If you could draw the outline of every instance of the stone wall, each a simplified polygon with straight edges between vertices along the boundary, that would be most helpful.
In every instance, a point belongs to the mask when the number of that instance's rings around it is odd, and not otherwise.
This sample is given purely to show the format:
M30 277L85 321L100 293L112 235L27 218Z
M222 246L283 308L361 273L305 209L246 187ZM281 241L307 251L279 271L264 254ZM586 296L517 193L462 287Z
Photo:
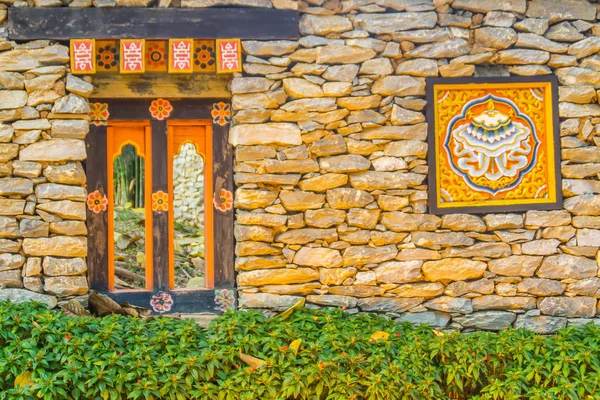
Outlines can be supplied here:
M53 305L59 300L87 293L88 287L85 258L87 254L86 203L87 195L85 187L86 179L82 163L86 159L85 137L89 129L88 117L89 107L86 99L92 92L91 84L68 73L68 47L43 41L20 44L0 39L0 289L0 299L7 296L14 299L22 297L39 299Z
M244 42L245 57L244 72L232 81L234 118L230 139L235 149L236 267L241 307L282 309L305 297L310 306L344 306L351 312L364 311L383 312L403 321L426 322L439 327L498 329L511 325L549 333L568 324L581 324L597 316L599 291L600 201L600 110L596 88L600 88L600 25L597 21L598 4L582 0L301 0L300 41ZM449 214L440 217L428 214L425 77L526 76L556 74L560 82L559 97L564 210L477 215Z

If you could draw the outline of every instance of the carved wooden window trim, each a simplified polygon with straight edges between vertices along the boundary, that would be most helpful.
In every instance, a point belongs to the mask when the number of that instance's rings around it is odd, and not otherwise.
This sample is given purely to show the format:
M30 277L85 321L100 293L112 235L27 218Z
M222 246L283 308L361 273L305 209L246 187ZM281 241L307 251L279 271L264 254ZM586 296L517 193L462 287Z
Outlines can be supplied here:
M205 189L205 209L212 225L212 247L207 253L211 256L212 280L207 281L209 288L201 290L173 290L172 235L172 212L153 212L148 202L145 209L150 211L152 226L152 286L145 290L111 291L109 269L108 212L95 212L89 208L87 213L88 237L88 271L91 289L107 294L118 302L125 302L149 308L151 302L159 296L168 296L172 303L166 312L215 312L219 307L215 302L215 290L234 289L234 258L233 207L220 209L209 194L233 193L232 160L232 149L228 142L229 118L217 118L214 110L222 109L226 103L216 101L196 100L169 100L172 110L161 120L153 118L149 111L152 99L137 100L119 100L107 101L110 115L107 125L91 125L86 141L88 156L86 163L88 193L97 191L112 200L108 194L108 184L109 169L107 163L109 151L108 132L112 126L127 124L140 124L147 127L150 142L147 148L151 152L147 160L151 160L151 181L147 181L146 192L153 193L162 191L168 194L172 205L172 190L171 165L174 149L173 129L183 124L204 125L206 134L206 159L213 159L209 169L212 175Z

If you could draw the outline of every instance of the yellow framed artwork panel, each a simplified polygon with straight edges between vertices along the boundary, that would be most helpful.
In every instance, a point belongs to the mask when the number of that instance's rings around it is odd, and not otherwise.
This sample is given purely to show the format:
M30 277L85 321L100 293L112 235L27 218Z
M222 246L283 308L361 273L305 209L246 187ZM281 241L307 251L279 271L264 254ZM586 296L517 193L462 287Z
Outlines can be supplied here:
M429 152L428 159L430 171L429 180L430 206L431 212L437 214L461 212L491 212L557 209L562 206L560 167L560 144L558 128L557 85L556 76L541 77L467 78L448 79L440 78L427 78L427 113Z

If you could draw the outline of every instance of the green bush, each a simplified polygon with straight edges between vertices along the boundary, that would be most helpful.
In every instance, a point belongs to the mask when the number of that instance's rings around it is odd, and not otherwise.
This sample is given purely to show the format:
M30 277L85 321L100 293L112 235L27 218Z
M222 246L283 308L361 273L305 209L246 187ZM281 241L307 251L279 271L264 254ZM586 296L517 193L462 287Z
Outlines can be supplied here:
M591 324L582 329L569 328L547 338L526 331L508 330L497 333L449 334L422 327L399 325L383 317L369 314L349 315L338 309L311 311L303 309L294 312L288 319L266 318L258 311L228 312L204 331L190 320L158 318L147 321L119 316L112 316L99 319L74 317L33 304L0 303L0 399L345 399L571 399L600 398L600 328ZM297 355L292 341L302 339Z

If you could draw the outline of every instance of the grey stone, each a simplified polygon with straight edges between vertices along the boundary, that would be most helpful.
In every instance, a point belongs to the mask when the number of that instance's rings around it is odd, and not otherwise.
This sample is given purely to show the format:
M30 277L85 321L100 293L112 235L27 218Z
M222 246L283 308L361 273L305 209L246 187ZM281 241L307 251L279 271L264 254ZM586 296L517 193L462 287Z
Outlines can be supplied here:
M443 328L447 326L451 318L449 314L447 313L436 311L428 311L424 312L405 313L395 321L398 323L402 323L407 322L415 326L423 325L427 325L433 328Z
M515 328L520 329L525 329L536 333L545 335L554 333L559 330L566 327L567 322L566 318L546 316L535 316L519 315L515 323Z
M472 328L484 330L498 331L510 327L516 319L516 314L505 311L481 311L469 315L454 317L453 321L458 323L467 328Z
M21 303L33 301L45 304L49 309L55 308L57 306L58 302L56 297L51 295L35 293L27 290L19 289L0 289L0 300L3 301L9 300L14 303Z

